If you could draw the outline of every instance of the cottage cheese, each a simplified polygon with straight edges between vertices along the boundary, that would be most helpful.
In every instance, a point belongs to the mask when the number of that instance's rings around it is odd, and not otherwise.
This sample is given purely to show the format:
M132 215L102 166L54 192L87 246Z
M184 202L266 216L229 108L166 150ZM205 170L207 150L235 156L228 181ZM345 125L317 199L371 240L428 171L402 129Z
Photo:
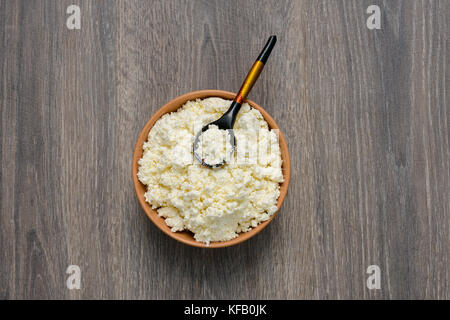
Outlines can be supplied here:
M232 149L231 141L231 137L229 131L221 129L216 125L209 125L207 130L205 131L199 136L198 143L195 149L195 153L200 156L203 162L208 165L212 166L221 164L225 162L229 162Z
M236 151L230 160L224 166L213 169L202 166L193 156L192 147L196 133L205 125L219 118L229 107L232 101L216 98L208 98L203 100L190 101L175 112L163 115L155 124L148 134L148 141L143 144L143 155L139 162L138 178L147 188L145 198L165 221L173 232L188 230L192 232L196 240L208 244L212 241L225 241L233 239L241 232L246 232L269 218L277 210L276 203L280 193L280 184L283 180L280 151L277 132L269 129L260 112L244 103L238 115L233 130L236 140Z

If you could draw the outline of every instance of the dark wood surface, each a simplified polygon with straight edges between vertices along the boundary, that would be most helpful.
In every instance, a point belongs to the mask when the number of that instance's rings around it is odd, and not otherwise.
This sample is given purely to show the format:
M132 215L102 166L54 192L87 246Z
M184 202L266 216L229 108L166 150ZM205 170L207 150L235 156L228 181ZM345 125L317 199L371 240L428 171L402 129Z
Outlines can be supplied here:
M0 102L1 106L0 153L0 298L85 298L149 298L240 299L289 298L385 299L392 298L450 298L450 64L449 59L450 1L381 0L267 1L24 1L0 0ZM252 63L270 33L278 35L278 43L262 75L250 96L273 116L285 134L291 154L292 174L290 189L282 210L266 230L243 244L225 249L203 250L182 245L162 233L147 218L136 200L131 179L131 159L136 138L149 117L167 101L184 93L200 89L237 90ZM74 3L81 6L81 30L68 30L65 25L67 6ZM65 269L72 264L79 265L82 271L81 290L67 290ZM368 30L366 8L375 3L382 9L382 30ZM368 290L366 268L374 264L381 268L381 290Z

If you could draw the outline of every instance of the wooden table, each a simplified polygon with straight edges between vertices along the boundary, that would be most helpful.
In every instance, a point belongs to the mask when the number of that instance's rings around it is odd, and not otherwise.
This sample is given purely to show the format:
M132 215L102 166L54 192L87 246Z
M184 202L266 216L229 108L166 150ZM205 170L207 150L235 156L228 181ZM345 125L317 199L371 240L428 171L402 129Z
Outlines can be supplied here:
M1 106L0 155L0 299L28 298L247 299L322 299L450 298L450 64L449 59L450 1L381 0L265 1L83 1L79 0L49 1L0 0L0 102ZM224 249L204 250L181 245L158 230L147 218L137 202L131 180L131 158L137 136L149 117L167 101L184 93L200 89L237 90L254 59L270 34L278 35L278 43L262 75L250 96L273 116L285 134L291 154L292 172L290 189L282 210L268 228L244 244ZM77 3L81 10L81 30L68 30L66 7ZM381 8L381 30L368 30L366 8L373 3ZM69 290L66 286L68 265L78 265L81 270L81 290ZM367 289L368 266L380 266L381 289Z

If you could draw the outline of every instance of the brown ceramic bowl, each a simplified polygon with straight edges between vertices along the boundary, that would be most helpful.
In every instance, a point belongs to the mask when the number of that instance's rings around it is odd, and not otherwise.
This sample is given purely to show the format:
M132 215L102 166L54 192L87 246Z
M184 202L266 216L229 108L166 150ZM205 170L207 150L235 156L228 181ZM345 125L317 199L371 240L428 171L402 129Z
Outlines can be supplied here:
M211 242L209 247L204 243L195 241L192 233L187 231L179 232L172 232L165 222L164 218L158 216L157 211L153 209L145 200L146 187L137 179L138 165L138 160L142 157L143 151L142 147L148 136L149 131L155 123L163 115L175 111L185 103L190 100L201 99L209 97L219 97L230 100L234 99L235 94L230 92L218 90L202 90L185 94L170 101L155 113L146 124L139 136L134 151L132 166L132 175L134 186L138 200L147 215L158 228L171 237L181 242L195 247L213 248L226 247L240 243L250 238L258 233L268 225L273 219L276 213L271 216L270 219L260 224L248 232L242 233L237 237L231 240L222 242ZM286 196L290 180L290 160L287 145L283 135L280 130L279 137L279 141L283 163L282 168L285 181L281 184L280 195L277 201L277 207L280 208ZM280 129L270 115L261 107L251 100L246 100L252 108L259 110L271 129Z

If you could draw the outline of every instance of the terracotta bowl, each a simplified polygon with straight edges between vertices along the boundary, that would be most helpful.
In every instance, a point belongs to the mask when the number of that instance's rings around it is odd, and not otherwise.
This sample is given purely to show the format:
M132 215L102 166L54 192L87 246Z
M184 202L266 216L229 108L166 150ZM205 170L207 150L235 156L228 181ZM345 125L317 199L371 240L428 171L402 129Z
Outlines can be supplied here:
M260 224L248 232L242 233L237 237L231 240L222 242L211 242L209 247L204 243L195 241L191 232L184 231L182 232L172 232L165 222L164 218L158 216L157 211L153 209L145 200L146 187L137 179L138 165L138 160L142 157L143 151L142 147L148 136L149 131L155 123L163 115L175 111L185 103L190 100L201 99L209 97L219 97L230 100L234 99L235 94L230 92L217 90L202 90L185 94L170 101L156 112L145 125L138 138L134 151L132 166L132 177L137 197L140 204L147 215L154 224L165 233L171 237L181 242L195 247L213 248L226 247L240 243L254 236L267 226L275 217L276 213L271 216L270 219ZM279 137L279 142L281 151L284 181L281 185L280 191L280 195L277 202L278 211L279 210L286 196L290 180L290 161L288 148L284 137L280 130ZM280 129L272 118L261 106L250 100L245 101L252 107L259 110L271 129Z

